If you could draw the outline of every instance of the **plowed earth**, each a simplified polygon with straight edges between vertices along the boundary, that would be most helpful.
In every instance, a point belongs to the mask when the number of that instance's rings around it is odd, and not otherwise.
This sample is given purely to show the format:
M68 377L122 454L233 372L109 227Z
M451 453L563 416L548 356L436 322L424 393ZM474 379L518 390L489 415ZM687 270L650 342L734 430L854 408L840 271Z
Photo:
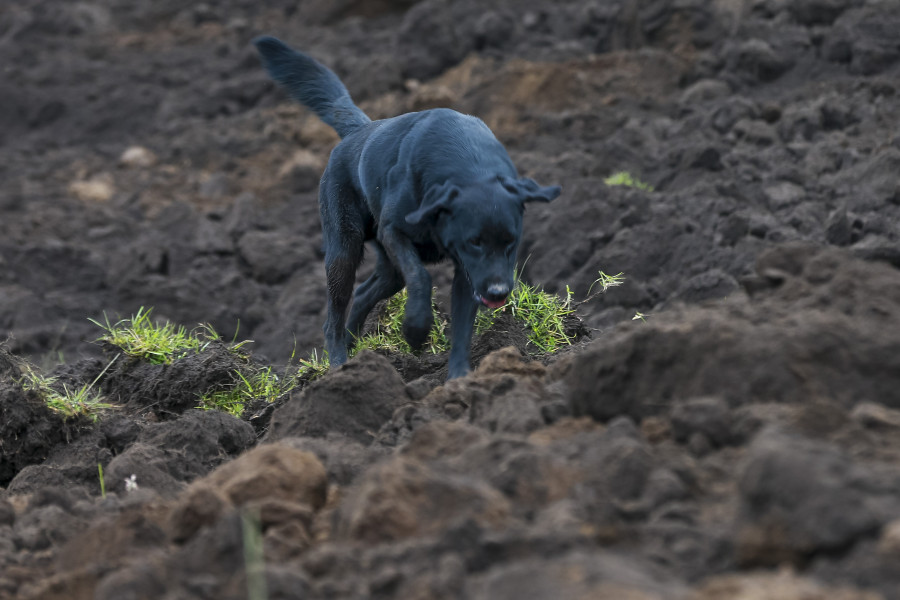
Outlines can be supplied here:
M900 2L871 0L559 0L212 1L186 7L184 2L21 0L0 5L0 331L12 336L0 349L0 598L67 599L347 598L705 600L900 599L900 140ZM244 361L277 366L320 346L325 293L316 189L336 135L269 83L248 41L263 32L277 35L330 65L373 119L444 105L481 117L507 146L522 175L564 188L556 202L527 210L522 253L523 277L553 292L585 296L598 271L625 273L626 282L579 308L591 336L559 355L536 357L512 321L476 340L477 372L442 386L446 357L365 354L271 404L253 403L240 418L194 408L198 395L223 384ZM90 342L100 334L87 318L133 314L143 305L173 323L211 323L223 336L255 339L252 359L237 357L220 343L166 366L119 359L98 383L112 408L98 419L64 420L20 384L22 356L74 386L94 381L117 351ZM654 189L605 185L606 176L625 170ZM441 296L450 288L445 264L433 272Z

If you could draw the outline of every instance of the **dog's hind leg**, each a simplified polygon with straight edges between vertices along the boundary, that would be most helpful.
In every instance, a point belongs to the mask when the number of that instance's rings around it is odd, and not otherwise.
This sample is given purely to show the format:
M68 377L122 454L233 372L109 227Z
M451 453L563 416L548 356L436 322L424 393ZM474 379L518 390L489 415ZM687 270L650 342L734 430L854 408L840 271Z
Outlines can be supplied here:
M353 291L356 271L362 259L364 244L363 217L358 214L356 197L349 188L334 184L327 171L320 186L320 207L323 229L327 290L327 313L323 329L330 366L338 366L346 362L348 357L348 334L345 326L347 311Z
M326 320L323 328L328 356L331 366L338 366L347 362L348 344L348 338L345 326L346 314L352 293L356 269L361 261L362 236L359 240L359 249L344 246L336 252L330 252L327 248L325 260L328 295Z
M455 272L452 286L451 299L451 347L448 368L448 379L464 376L470 369L469 357L471 341L478 305L474 297L474 293L462 268L457 266Z
M374 272L368 279L357 288L353 296L353 300L348 320L347 329L351 336L358 337L361 331L367 316L378 302L395 294L403 287L403 278L390 261L379 243L374 241L373 245L376 251L377 260Z

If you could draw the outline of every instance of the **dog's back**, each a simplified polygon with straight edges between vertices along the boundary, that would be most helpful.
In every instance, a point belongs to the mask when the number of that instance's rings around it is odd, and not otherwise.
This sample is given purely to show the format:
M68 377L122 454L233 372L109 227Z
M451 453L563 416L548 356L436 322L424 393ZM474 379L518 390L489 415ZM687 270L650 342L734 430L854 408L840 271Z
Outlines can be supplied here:
M417 193L432 183L438 184L448 180L476 181L491 173L515 177L516 171L505 149L489 129L480 119L444 107L402 115L376 122L365 133L360 132L366 139L362 140L357 159L361 165L359 187L368 196L387 186L393 168L399 168L420 178L415 183Z
M444 180L454 175L462 177L475 176L479 173L440 173L446 169L471 168L515 177L515 169L504 148L481 120L449 109L437 109L407 114L373 123L365 113L354 104L345 86L333 72L312 58L291 48L272 36L263 36L254 41L270 76L288 91L291 97L313 111L344 138L365 128L367 140L354 140L339 151L355 156L368 155L362 162L373 168L380 164L386 171L404 150L399 146L402 140L413 142L427 137L430 143L418 146L417 155L409 158L408 165L415 161L422 163L417 170ZM361 189L375 189L365 183L365 173L354 173L353 178Z

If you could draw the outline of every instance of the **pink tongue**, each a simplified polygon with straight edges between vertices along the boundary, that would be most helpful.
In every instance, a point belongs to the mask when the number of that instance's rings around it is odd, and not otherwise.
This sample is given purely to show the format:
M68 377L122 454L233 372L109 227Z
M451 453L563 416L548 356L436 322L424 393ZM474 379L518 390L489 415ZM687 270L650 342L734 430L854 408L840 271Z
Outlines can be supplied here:
M505 299L498 301L492 301L482 298L483 304L488 307L494 309L502 307L506 303Z

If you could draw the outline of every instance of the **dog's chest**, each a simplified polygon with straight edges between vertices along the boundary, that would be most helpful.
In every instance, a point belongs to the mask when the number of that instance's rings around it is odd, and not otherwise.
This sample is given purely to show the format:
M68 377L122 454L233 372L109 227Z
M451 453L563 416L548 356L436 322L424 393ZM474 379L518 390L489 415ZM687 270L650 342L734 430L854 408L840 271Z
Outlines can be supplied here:
M447 257L446 253L437 244L430 242L415 242L414 245L423 263L433 263L441 261Z

